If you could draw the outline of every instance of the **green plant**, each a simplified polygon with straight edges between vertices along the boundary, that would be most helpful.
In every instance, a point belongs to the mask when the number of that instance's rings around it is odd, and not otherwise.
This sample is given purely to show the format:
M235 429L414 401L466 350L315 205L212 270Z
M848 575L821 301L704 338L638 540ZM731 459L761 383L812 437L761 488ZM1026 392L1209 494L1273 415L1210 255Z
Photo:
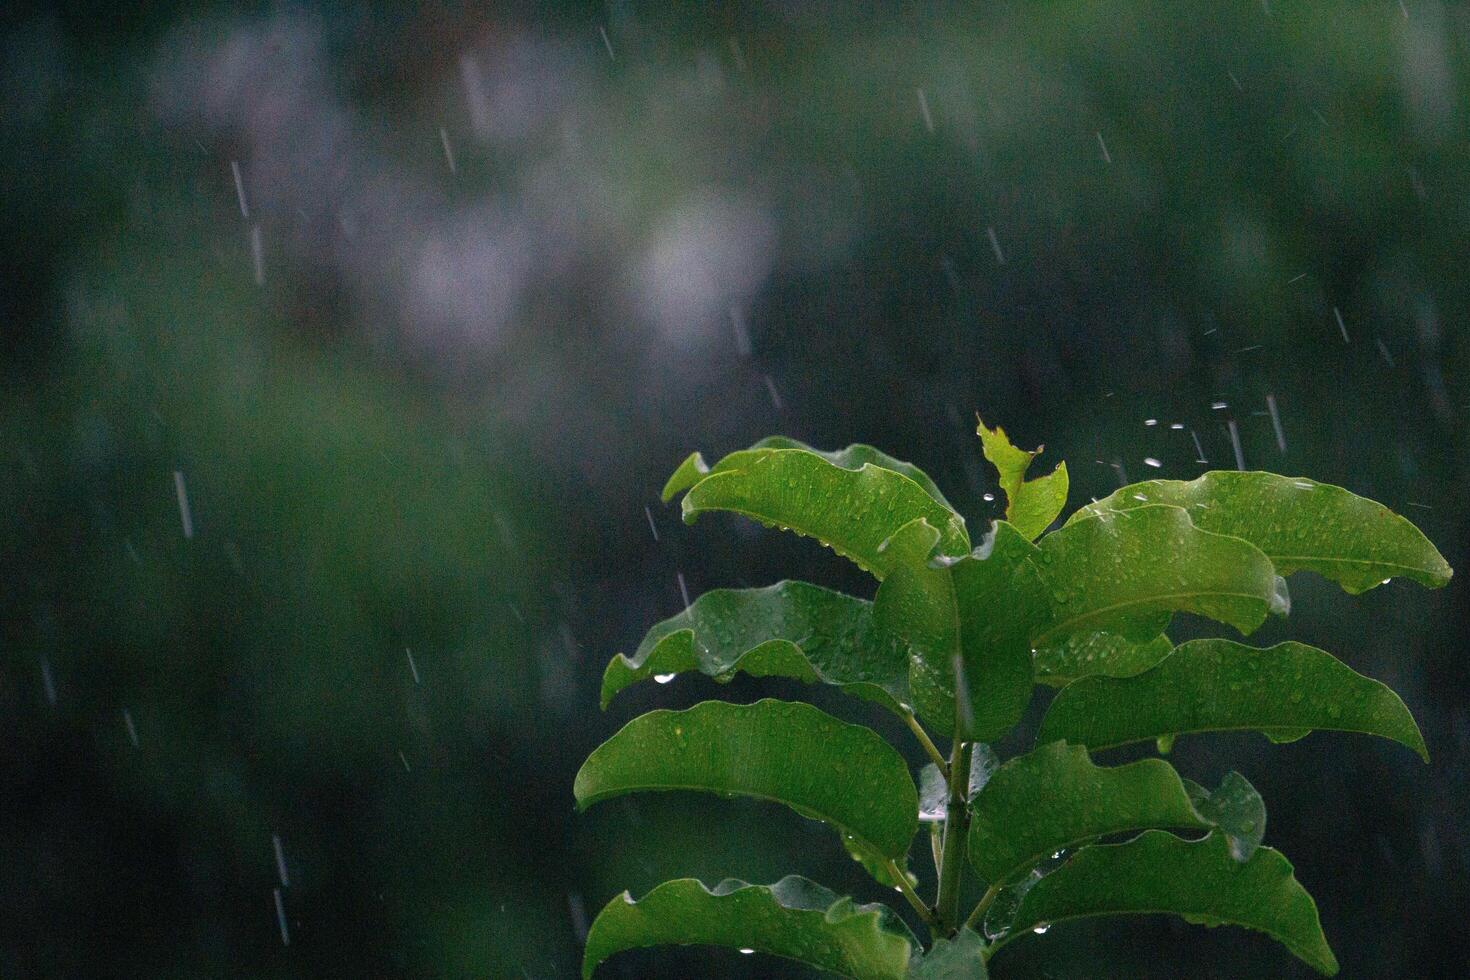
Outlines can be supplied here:
M852 978L983 977L995 951L1056 921L1118 913L1171 912L1197 923L1238 925L1264 931L1323 974L1338 970L1311 899L1280 852L1262 845L1266 809L1249 781L1232 772L1213 791L1183 778L1162 758L1098 767L1090 753L1152 740L1163 754L1180 734L1253 729L1280 743L1320 729L1376 734L1428 755L1418 727L1397 694L1320 650L1290 641L1262 650L1221 638L1171 644L1164 632L1176 611L1208 617L1246 634L1290 608L1284 575L1310 570L1357 594L1399 575L1433 588L1447 584L1452 570L1419 529L1382 506L1333 486L1260 472L1209 472L1190 482L1159 480L1132 485L1082 508L1049 534L1068 496L1067 468L1026 481L1033 457L982 423L978 432L1007 499L1006 515L973 549L963 521L924 472L861 444L830 454L775 437L708 467L696 452L664 487L665 501L682 492L685 521L719 509L816 538L881 581L871 603L799 581L755 589L712 591L651 630L632 657L616 656L603 675L602 702L647 677L695 670L724 682L739 672L825 683L889 709L909 727L929 759L916 786L905 759L876 733L805 704L771 700L741 705L715 701L637 717L591 754L575 779L579 808L632 790L700 790L776 801L830 825L879 883L899 890L932 936L927 952L900 917L882 904L859 905L795 875L767 887L728 879L711 889L690 878L666 882L635 902L626 892L602 909L588 934L583 975L620 950L662 944L709 944L769 952ZM1059 689L1041 721L1035 749L1001 763L988 745L1017 724L1038 683ZM921 900L907 860L921 822L928 825L938 887L933 904ZM939 752L929 728L951 739L948 755Z

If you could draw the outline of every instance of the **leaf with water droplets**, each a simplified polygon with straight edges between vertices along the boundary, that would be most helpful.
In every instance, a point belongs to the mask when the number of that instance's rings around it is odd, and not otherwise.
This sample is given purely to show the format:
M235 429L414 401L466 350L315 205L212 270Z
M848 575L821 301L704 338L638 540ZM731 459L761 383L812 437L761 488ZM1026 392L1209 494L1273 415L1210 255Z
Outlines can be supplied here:
M600 699L604 708L620 690L645 679L696 670L723 683L742 673L757 677L778 676L836 685L848 693L874 701L903 716L908 699L908 653L898 641L874 627L871 602L804 582L786 581L765 588L713 590L699 597L684 611L652 627L631 657L619 653L606 667Z
M1245 860L1259 843L1264 826L1264 806L1247 781L1232 772L1215 795L1188 783L1164 760L1148 759L1116 767L1099 767L1091 761L1085 748L1058 741L1047 744L1002 764L972 803L968 848L971 864L991 884L1010 885L1049 855L1110 834L1154 828L1210 829L1228 823L1230 833L1241 837L1238 851ZM1249 801L1259 805L1259 819Z
M997 470L1000 485L1007 498L1006 518L1027 540L1033 540L1048 528L1065 506L1070 481L1064 461L1050 474L1028 481L1023 477L1031 463L1045 448L1039 447L1033 451L1021 450L1013 445L1001 427L987 428L982 420L978 420L977 430L982 442L983 453Z
M801 962L818 969L861 980L902 980L919 945L901 919L885 906L876 903L859 905L805 878L792 875L768 886L727 879L711 889L694 879L679 879L662 883L636 902L626 891L609 902L589 928L583 962L583 980L591 978L598 965L616 953L631 949L665 945L703 945L756 951Z
M1250 729L1271 734L1295 733L1301 729L1346 731L1377 735L1402 743L1428 761L1423 737L1403 701L1386 685L1358 673L1323 650L1289 641L1262 650L1224 639L1202 639L1183 643L1153 669L1129 678L1090 677L1078 681L1060 691L1044 716L1038 741L1064 739L1098 750L1170 735Z
M800 449L757 449L733 454L688 488L681 507L686 523L709 511L729 511L818 540L881 579L886 575L891 560L878 547L908 522L922 518L939 531L941 554L959 556L970 550L963 519L904 474L868 462L856 470L844 468L811 451Z
M1054 687L1062 687L1081 677L1097 675L1120 677L1134 676L1155 665L1172 651L1173 645L1167 636L1160 635L1140 644L1111 633L1074 633L1036 650L1033 658L1037 681Z
M574 790L579 809L631 791L692 790L752 797L782 803L855 837L875 853L894 859L904 857L917 830L918 796L904 759L886 742L869 728L844 722L810 705L768 699L744 706L711 700L684 711L658 710L636 718L591 753L576 776Z
M1395 577L1406 577L1433 589L1447 584L1453 572L1437 549L1412 523L1380 504L1336 486L1263 472L1211 471L1189 482L1162 480L1129 485L1075 513L1068 523L1102 512L1127 510L1150 504L1166 504L1184 507L1199 528L1248 540L1269 556L1282 576L1308 569L1340 584L1348 593L1361 593Z
M890 574L880 587L874 603L874 620L882 628L909 644L909 686L915 708L927 722L946 736L955 732L957 717L967 740L989 741L1001 736L1018 721L1033 691L1029 633L1046 609L1038 574L1031 563L1037 549L1008 524L997 522L991 535L978 551L957 561L929 560L937 538L933 529L915 522L885 544L885 553L894 556ZM955 691L957 661L969 694L956 709Z
M1224 622L1247 634L1260 625L1277 602L1276 575L1270 560L1259 549L1240 539L1198 529L1183 509L1170 506L1147 506L1125 511L1104 512L1071 524L1043 538L1039 544L1041 566L1054 603L1049 621L1033 638L1035 648L1043 649L1073 633L1112 632L1134 642L1144 642L1164 632L1174 612L1190 612Z
M911 463L897 459L869 445L860 443L852 444L840 450L828 451L819 450L797 440L782 436L770 436L752 445L752 450L771 449L799 449L816 454L834 465L851 470L858 470L868 464L899 473L916 483L937 501L952 512L958 513L944 496L934 481L923 470Z
M939 938L930 951L912 964L908 976L909 980L987 980L988 974L984 957L984 940L970 928L963 928L952 938Z
M1276 850L1261 846L1245 863L1234 860L1224 836L1213 833L1199 841L1187 841L1161 830L1153 830L1123 844L1083 847L1059 869L1041 878L1027 891L1001 944L1026 935L1037 926L1092 916L1173 913L1197 923L1238 925L1268 934L1317 971L1331 976L1339 967L1322 931L1315 903L1294 876L1290 862Z

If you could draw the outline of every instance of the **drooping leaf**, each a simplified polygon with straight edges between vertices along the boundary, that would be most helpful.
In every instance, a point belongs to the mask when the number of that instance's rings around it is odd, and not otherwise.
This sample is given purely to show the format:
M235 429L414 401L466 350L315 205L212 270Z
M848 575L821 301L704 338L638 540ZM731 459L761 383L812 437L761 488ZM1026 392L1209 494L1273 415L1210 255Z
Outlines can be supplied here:
M784 676L807 682L831 684L902 714L908 701L907 652L894 638L873 628L872 603L805 582L786 581L760 589L716 589L697 598L686 610L652 627L632 656L616 655L604 671L601 698L603 708L621 690L644 679L697 671L725 683L741 672L754 676Z
M1241 827L1250 818L1239 816L1251 796L1259 804L1259 797L1239 775L1222 783L1220 800L1204 790L1198 804L1184 781L1167 761L1148 759L1116 767L1099 767L1091 761L1085 748L1058 741L1047 744L1001 765L972 803L968 847L971 863L987 883L1010 885L1050 854L1111 834L1154 828L1210 829L1220 824L1222 813L1231 833L1244 832L1238 851L1246 858L1259 842L1264 822L1263 804L1258 826Z
M1240 773L1230 771L1224 776L1219 787L1213 792L1190 780L1184 782L1194 806L1205 819L1215 824L1228 841L1232 856L1238 861L1248 860L1262 842L1266 823L1265 803L1258 792Z
M1134 676L1155 665L1172 651L1173 646L1167 636L1160 635L1139 644L1112 633L1094 633L1075 633L1036 650L1034 656L1036 680L1049 686L1062 687L1081 677L1097 675L1120 677Z
M695 879L678 879L660 884L637 902L626 892L607 903L589 929L583 960L583 980L589 980L600 963L624 950L663 945L707 945L757 951L794 960L857 980L902 980L918 943L899 917L882 904L858 905L812 881L792 875L766 887L728 878L711 890Z
M979 419L977 429L982 441L983 454L997 470L1000 485L1007 498L1006 518L1028 540L1033 540L1048 528L1065 506L1069 485L1065 462L1060 463L1051 474L1027 481L1023 478L1032 461L1043 451L1044 446L1032 451L1021 450L1014 446L1000 425L990 429Z
M962 519L906 475L868 463L856 470L843 468L812 452L799 449L744 450L728 468L724 460L690 487L681 504L685 521L691 522L706 511L721 510L742 514L769 526L781 527L817 539L881 579L889 567L878 547L906 523L922 517L940 532L940 553L960 556L970 549Z
M954 733L956 721L955 681L958 668L970 693L960 704L965 739L987 741L1000 737L1018 721L1033 691L1030 634L1044 616L1045 600L1040 577L1032 563L1037 549L1006 522L997 522L991 535L975 553L958 560L923 560L935 534L906 527L887 547L897 556L875 600L874 617L882 629L902 636L910 647L909 684L914 706L924 720L945 735Z
M1395 577L1406 577L1431 588L1446 585L1453 572L1430 541L1411 522L1380 504L1336 486L1263 472L1211 471L1189 482L1162 480L1133 484L1079 510L1071 519L1075 521L1099 512L1125 510L1158 503L1184 507L1199 528L1248 540L1268 555L1282 575L1308 569L1340 584L1348 593L1361 593Z
M938 939L928 953L913 963L909 973L909 980L987 980L988 974L983 956L985 945L983 939L972 930L963 927L955 937Z
M1226 839L1215 833L1197 841L1186 841L1165 831L1153 830L1123 844L1084 847L1057 870L1041 878L1026 893L1010 926L1010 937L1020 936L1040 925L1099 915L1173 913L1200 924L1241 926L1267 933L1320 973L1336 974L1338 964L1323 934L1314 901L1294 877L1291 864L1278 851L1262 846L1244 863L1232 859Z
M1062 739L1097 750L1172 735L1214 731L1245 730L1292 734L1302 729L1347 731L1378 735L1401 743L1428 760L1424 740L1404 703L1389 687L1358 673L1324 651L1292 641L1261 650L1223 639L1199 639L1183 644L1151 670L1130 678L1088 677L1059 691L1043 719L1038 741Z
M631 792L661 790L697 790L726 795L742 795L783 803L855 837L878 854L896 859L906 854L917 827L918 796L904 759L876 733L862 726L845 723L808 704L767 699L744 706L711 700L684 711L658 710L636 718L591 753L574 780L574 792L580 810L607 798Z
M1170 506L1147 506L1125 511L1105 512L1071 524L1043 538L1039 545L1042 572L1050 588L1053 605L1050 622L1033 639L1038 650L1076 632L1111 632L1142 643L1162 633L1175 611L1191 612L1223 622L1248 635L1279 602L1276 571L1263 552L1241 539L1199 530L1183 509Z

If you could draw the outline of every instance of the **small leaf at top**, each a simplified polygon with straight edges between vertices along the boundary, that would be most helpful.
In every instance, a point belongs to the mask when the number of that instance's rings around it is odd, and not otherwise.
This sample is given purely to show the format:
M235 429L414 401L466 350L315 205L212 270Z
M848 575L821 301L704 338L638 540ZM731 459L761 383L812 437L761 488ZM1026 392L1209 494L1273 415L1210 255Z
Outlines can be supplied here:
M1051 474L1027 481L1023 478L1031 463L1045 448L1039 447L1033 451L1025 451L1014 446L1000 425L990 429L978 418L977 430L982 442L983 453L997 470L1000 485L1007 498L1006 519L1029 540L1033 540L1048 528L1065 506L1069 485L1065 462L1060 463Z
M1271 733L1295 733L1302 729L1349 731L1382 736L1406 745L1428 761L1424 740L1403 701L1389 687L1358 673L1324 651L1289 640L1263 650L1223 639L1199 639L1183 644L1151 670L1130 678L1088 677L1059 691L1043 719L1038 742L1062 739L1098 750L1166 736L1212 731L1253 730Z
M1074 633L1109 631L1135 642L1147 641L1163 632L1175 611L1191 612L1229 624L1245 635L1255 630L1278 603L1275 570L1266 555L1244 540L1197 529L1183 509L1170 506L1148 506L1125 511L1103 513L1072 523L1047 536L1039 543L1041 571L1049 586L1052 609L1050 620L1033 638L1034 647L1040 650Z
M1035 650L1034 661L1037 682L1056 687L1062 687L1081 677L1096 675L1120 677L1133 676L1154 666L1172 651L1174 645L1162 634L1142 643L1137 643L1115 634L1100 632L1096 633L1075 633Z
M1235 773L1223 783L1220 798L1197 786L1198 798L1168 762L1153 758L1115 767L1099 767L1091 761L1085 748L1058 741L1047 744L1001 765L972 803L968 848L971 863L987 883L1011 885L1049 855L1107 835L1154 828L1210 829L1228 822L1230 834L1244 834L1238 849L1244 860L1259 842L1264 826L1264 807L1251 785ZM1251 798L1260 808L1259 816L1250 807Z
M844 468L811 451L800 449L761 449L732 454L733 465L723 461L688 489L681 506L685 522L692 522L705 511L729 511L818 540L882 580L890 564L878 547L908 522L922 518L939 531L941 554L962 555L970 549L963 520L906 475L868 463L856 470Z
M1123 844L1090 846L1080 850L1059 869L1041 878L1026 893L1002 943L1055 922L1102 915L1175 913L1199 924L1231 924L1264 932L1285 945L1293 954L1323 974L1334 975L1339 967L1322 931L1315 903L1294 877L1291 864L1277 851L1263 846L1245 863L1235 861L1223 836L1214 833L1198 841L1186 841L1165 831L1153 830Z
M786 581L765 588L713 590L700 596L684 611L652 627L632 656L616 655L604 672L601 696L603 708L620 690L645 679L696 670L724 683L741 672L757 677L780 676L835 685L854 695L874 701L903 716L908 699L907 650L892 637L873 628L871 602L804 582Z
M658 710L636 718L591 753L576 776L573 791L580 810L608 798L633 791L696 790L728 795L742 795L782 803L855 837L878 854L897 859L906 854L917 828L918 795L904 759L886 741L866 727L846 723L808 704L767 699L746 706L710 700L683 711Z
M679 879L662 883L636 902L626 891L605 905L588 932L581 975L589 980L600 963L623 950L663 945L713 945L735 950L752 950L805 963L811 967L862 980L902 980L919 945L901 919L882 904L858 905L812 881L792 875L766 887L728 878L711 890L695 879Z
M985 947L984 940L970 928L962 928L954 938L939 938L930 951L912 964L908 975L910 980L987 980L988 974L983 954Z
M1104 499L1081 508L1068 523L1105 511L1118 511L1158 503L1184 507L1199 528L1248 540L1267 554L1283 576L1299 570L1313 571L1340 584L1348 593L1361 593L1395 577L1406 577L1433 589L1447 584L1453 572L1438 550L1412 523L1380 504L1336 486L1263 472L1211 471L1189 482L1160 480L1125 486Z

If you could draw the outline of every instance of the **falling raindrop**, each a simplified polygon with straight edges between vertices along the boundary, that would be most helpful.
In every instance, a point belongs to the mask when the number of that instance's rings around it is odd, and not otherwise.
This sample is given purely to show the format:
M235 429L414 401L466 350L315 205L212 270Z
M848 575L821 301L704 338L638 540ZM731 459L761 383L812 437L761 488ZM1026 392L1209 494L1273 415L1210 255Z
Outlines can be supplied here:
M275 906L281 938L283 946L289 946L290 940L282 894L280 888L274 888L273 893Z
M1005 265L1005 258L1003 253L993 226L987 226L986 233L996 258L998 264Z
M587 916L582 895L577 892L569 892L567 898L569 911L574 934L579 944L585 944L588 932Z
M1345 326L1344 320L1339 308L1334 305L1333 310L1335 318L1343 339L1344 343L1349 343L1349 336Z
M645 505L644 510L651 533L655 542L659 542L659 536L657 528L649 506Z
M664 673L662 674L655 674L654 677L655 682L661 684L667 684L675 678L676 674L674 673Z
M447 131L444 127L440 127L439 132L441 142L447 165L451 175L457 175L457 167L456 160L450 140Z
M926 94L923 88L918 88L916 91L918 103L922 117L927 130L932 133L935 129Z
M289 878L281 839L279 834L272 834L272 841L279 881L282 887L289 887Z
M1236 422L1232 419L1227 422L1229 434L1235 458L1237 470L1243 470L1246 468L1239 434Z
M1154 468L1159 468L1162 466L1162 462L1158 459L1153 457L1146 457L1143 462L1148 466Z
M1274 394L1267 394L1266 401L1279 450L1284 454L1287 448L1284 432L1280 419Z
M677 572L676 575L682 599L686 608L691 605L685 579L682 572Z
M1102 133L1098 130L1097 135L1097 140L1101 150L1104 162L1110 165L1112 161L1108 148L1104 140Z
M183 536L187 539L192 539L194 531L192 515L183 471L175 470L173 474L177 500L180 512Z
M420 676L411 649L405 648L408 663L415 685L420 685Z
M127 733L131 743L135 749L139 746L139 740L138 735L134 721L129 710L124 708L122 712Z
M239 206L242 218L249 219L249 212L241 169L237 160L231 160L231 167Z

